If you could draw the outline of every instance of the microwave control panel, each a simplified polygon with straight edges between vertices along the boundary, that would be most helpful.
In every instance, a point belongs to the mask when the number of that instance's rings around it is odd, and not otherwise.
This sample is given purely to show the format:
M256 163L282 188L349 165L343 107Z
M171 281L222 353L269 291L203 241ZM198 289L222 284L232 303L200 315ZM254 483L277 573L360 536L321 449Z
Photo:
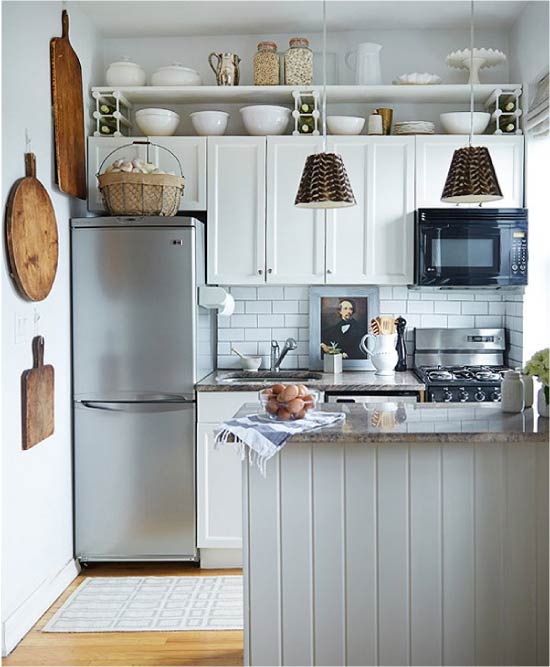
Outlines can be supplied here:
M511 265L512 275L525 275L527 270L527 235L525 231L515 231L512 233L511 256Z

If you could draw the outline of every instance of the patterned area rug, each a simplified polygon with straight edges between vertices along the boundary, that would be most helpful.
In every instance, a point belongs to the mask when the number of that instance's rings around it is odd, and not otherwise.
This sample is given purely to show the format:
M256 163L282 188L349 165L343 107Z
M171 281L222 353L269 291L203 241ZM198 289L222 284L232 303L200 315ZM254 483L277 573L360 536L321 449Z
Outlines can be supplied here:
M208 630L239 630L243 628L243 599L242 576L179 576L175 577L108 577L86 578L57 612L44 628L43 632L116 632Z

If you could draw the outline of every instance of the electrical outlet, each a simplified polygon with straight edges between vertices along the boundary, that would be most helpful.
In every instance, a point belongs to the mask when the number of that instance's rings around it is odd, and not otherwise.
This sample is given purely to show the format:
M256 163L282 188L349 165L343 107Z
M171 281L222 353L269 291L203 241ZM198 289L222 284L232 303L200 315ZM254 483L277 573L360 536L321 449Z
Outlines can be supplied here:
M27 314L21 313L15 313L14 338L15 344L20 344L24 343L28 340L29 334L29 322Z

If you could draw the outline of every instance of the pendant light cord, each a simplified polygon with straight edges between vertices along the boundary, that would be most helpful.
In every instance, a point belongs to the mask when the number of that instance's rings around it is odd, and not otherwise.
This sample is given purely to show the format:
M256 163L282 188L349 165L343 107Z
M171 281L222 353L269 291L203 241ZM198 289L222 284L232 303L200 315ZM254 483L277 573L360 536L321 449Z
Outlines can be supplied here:
M322 120L323 142L323 152L326 152L327 144L327 127L326 123L327 103L326 80L327 76L326 67L327 69L326 60L327 38L326 11L326 0L323 0L322 4L323 28L323 65L322 69L323 75L322 98Z
M471 0L470 23L470 123L469 144L470 148L472 144L473 133L474 111L474 93L473 74L474 52L474 0Z

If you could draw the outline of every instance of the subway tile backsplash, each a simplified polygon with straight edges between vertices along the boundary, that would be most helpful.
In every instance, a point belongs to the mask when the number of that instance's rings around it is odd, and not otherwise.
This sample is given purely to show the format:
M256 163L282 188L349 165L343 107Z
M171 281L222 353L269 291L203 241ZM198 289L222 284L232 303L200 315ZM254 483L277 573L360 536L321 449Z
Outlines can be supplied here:
M281 345L286 337L294 337L298 342L298 349L288 354L283 364L284 368L307 368L309 364L309 288L290 286L263 286L259 287L228 287L236 302L235 314L230 317L218 317L218 368L240 368L239 359L231 353L231 347L236 346L242 353L262 356L262 368L269 368L270 358L270 341L275 338ZM522 364L523 296L521 292L490 290L456 290L448 291L385 286L379 288L380 310L382 314L395 316L402 315L407 321L407 345L410 365L412 365L413 341L413 328L418 327L505 327L508 331L508 365L517 366Z

